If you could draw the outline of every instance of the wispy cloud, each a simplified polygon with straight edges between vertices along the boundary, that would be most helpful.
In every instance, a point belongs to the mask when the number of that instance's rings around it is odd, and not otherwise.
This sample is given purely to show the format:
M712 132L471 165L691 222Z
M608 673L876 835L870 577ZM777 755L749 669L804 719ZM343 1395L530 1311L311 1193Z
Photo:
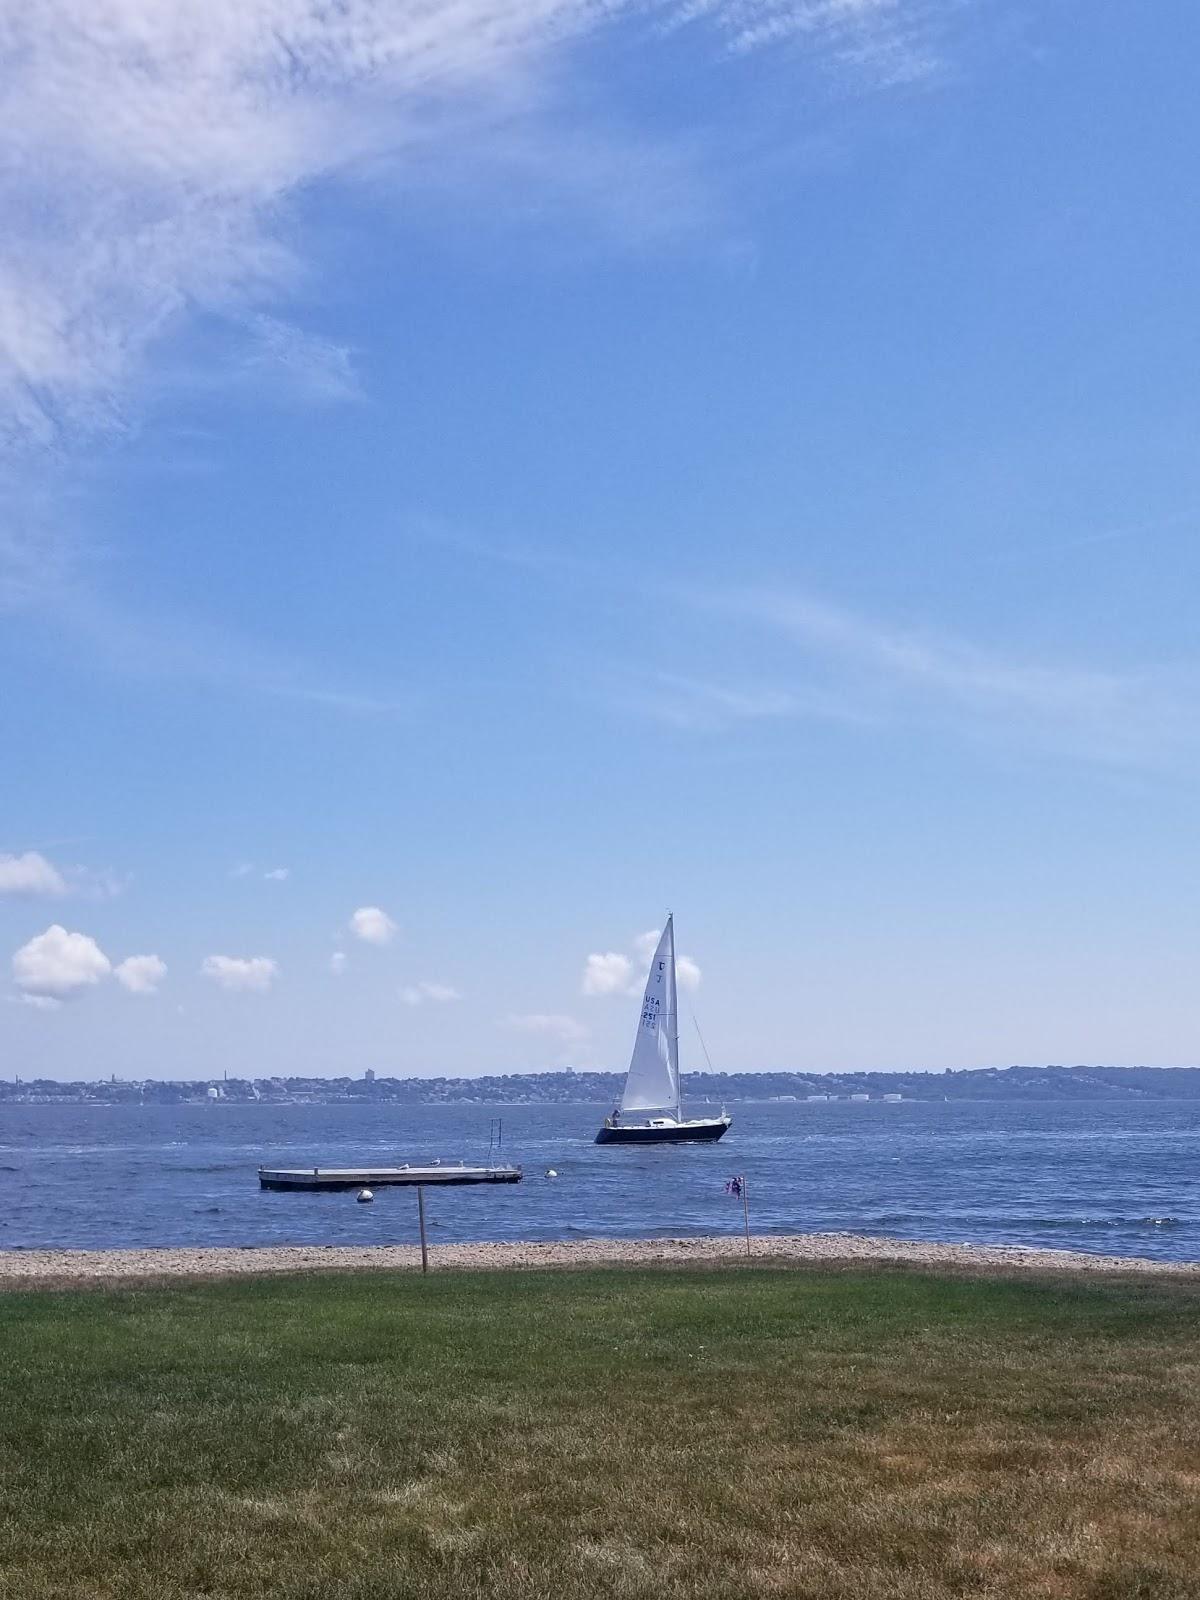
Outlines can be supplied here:
M684 17L713 16L736 52L746 53L788 41L818 47L837 64L856 69L878 85L910 83L933 76L942 65L941 41L950 8L938 0L745 0L740 4L721 5L718 0L686 0L680 12Z
M616 109L595 108L595 136L561 81L565 45L628 17L661 31L699 27L740 52L779 42L867 81L913 74L960 0L688 0L669 15L646 0L472 0L432 7L415 0L215 0L200 9L175 0L28 0L0 11L0 112L6 136L0 180L0 451L11 481L0 480L0 604L31 607L93 657L127 671L192 679L357 716L411 711L406 693L372 695L179 622L131 614L71 562L72 540L61 529L67 470L85 448L134 429L154 378L156 353L182 329L219 329L229 382L268 381L278 394L328 404L362 397L354 353L333 329L305 327L296 314L299 287L312 300L304 199L318 186L370 185L380 204L398 205L399 174L451 189L461 168L501 166L549 195L551 213L568 193L607 215L613 229L640 239L705 217L710 178L696 149L662 130L624 126ZM669 53L669 38L647 45Z
M587 1036L588 1030L575 1019L565 1014L527 1013L523 1014L510 1014L505 1020L505 1025L523 1032L550 1037L565 1045L581 1043Z
M1194 530L1200 523L1200 509L1193 507L1186 510L1125 524L1104 528L1039 547L1037 554L1041 556L1058 551L1074 551L1129 540L1140 541L1182 527Z
M9 591L10 605L35 614L40 626L111 673L156 685L176 681L226 693L251 694L256 698L351 718L411 716L420 702L418 695L403 688L392 694L363 691L343 683L323 681L323 673L304 660L194 617L159 612L153 616L131 613L94 579L95 562L79 558L40 562L32 559ZM5 592L3 552L0 548L0 602Z
M316 404L334 404L362 400L364 393L349 347L296 326L277 317L259 313L250 322L250 341L240 360L239 371L247 380L276 387L289 397Z
M0 441L32 448L128 426L130 390L158 338L197 311L251 328L247 362L287 370L299 393L345 399L358 390L347 350L278 316L302 270L288 208L317 180L344 181L388 158L436 170L432 142L461 130L486 151L489 128L537 102L543 59L565 41L623 13L655 15L645 0L596 9L588 0L469 0L432 9L413 0L237 0L215 0L201 10L157 0L28 0L0 17L0 56L10 64L0 90L7 156L0 177ZM952 0L692 0L676 9L674 26L706 24L743 52L783 40L876 78L914 77L928 65L939 24L958 9ZM587 152L598 194L613 190L611 162ZM561 160L577 169L580 153L560 139ZM545 164L545 150L531 137L523 146ZM621 159L622 192L634 162Z
M417 1007L427 1003L442 1004L453 1002L461 998L459 992L452 986L442 982L422 980L414 984L401 987L400 996L403 1003L411 1007Z
M681 628L689 614L704 619L704 638L683 653L696 671L663 670L648 660L640 670L627 664L615 671L609 661L580 672L588 698L627 715L649 718L685 732L710 733L740 725L776 725L800 721L840 723L870 734L901 726L938 726L975 742L988 739L1076 758L1121 765L1157 767L1200 756L1200 668L1149 663L1135 668L1095 665L1037 653L1016 643L982 643L937 627L904 625L838 604L808 590L783 583L771 588L668 586L656 591L656 605L670 605ZM627 597L636 591L636 575L628 569L542 547L490 544L438 529L410 529L413 538L592 596L599 592Z
M257 686L260 693L267 697L304 704L355 717L395 717L410 715L418 703L416 695L400 692L392 696L375 695L363 692L323 688L301 683L282 682L269 676L258 679Z
M638 679L628 674L620 684L607 679L603 697L611 704L637 708L644 714L681 729L706 730L740 722L772 722L803 717L841 721L865 721L839 694L820 688L759 683L721 683L660 671Z
M1033 658L1017 649L1003 650L935 631L903 628L862 615L801 592L750 590L691 598L706 610L791 641L797 657L787 685L779 691L780 714L832 716L884 726L904 721L946 724L971 737L1001 736L1076 756L1118 763L1156 762L1195 750L1200 742L1200 674L1156 668L1128 672ZM707 698L734 717L740 691L708 690ZM796 696L790 712L783 711L789 696ZM740 715L753 715L755 702Z
M0 251L0 414L8 441L47 445L69 433L123 427L125 390L156 338L194 308L234 317L283 296L301 270L280 224L280 210L307 185L414 139L414 120L456 99L478 96L507 83L514 61L588 18L579 0L475 0L432 11L409 0L351 0L332 8L305 0L217 0L201 12L155 0L98 0L83 9L64 0L30 0L0 21L0 55L19 66L6 76L2 105L8 154L0 184L6 226ZM258 331L279 352L281 324L267 322Z
M74 559L75 543L64 527L61 505L53 505L51 488L10 472L7 481L0 477L0 613L21 611L38 604L44 595L61 584Z

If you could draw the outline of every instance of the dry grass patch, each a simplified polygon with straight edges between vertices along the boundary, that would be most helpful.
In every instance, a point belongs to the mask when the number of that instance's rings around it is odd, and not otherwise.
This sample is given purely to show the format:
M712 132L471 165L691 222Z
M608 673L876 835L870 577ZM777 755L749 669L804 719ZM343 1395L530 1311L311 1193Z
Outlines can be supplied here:
M947 1600L1045 1596L1049 1600L1200 1600L1199 1285L1180 1282L986 1279L907 1271L830 1272L730 1267L602 1270L551 1275L331 1276L4 1297L2 1594L18 1600L328 1600L613 1598L617 1600Z

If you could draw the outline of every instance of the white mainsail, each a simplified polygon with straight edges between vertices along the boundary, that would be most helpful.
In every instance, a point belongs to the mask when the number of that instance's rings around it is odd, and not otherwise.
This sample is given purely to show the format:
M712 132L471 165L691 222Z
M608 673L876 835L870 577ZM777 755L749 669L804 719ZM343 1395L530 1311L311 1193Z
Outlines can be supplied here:
M621 1102L622 1111L670 1110L680 1118L676 969L672 916L668 918L648 973L637 1034Z

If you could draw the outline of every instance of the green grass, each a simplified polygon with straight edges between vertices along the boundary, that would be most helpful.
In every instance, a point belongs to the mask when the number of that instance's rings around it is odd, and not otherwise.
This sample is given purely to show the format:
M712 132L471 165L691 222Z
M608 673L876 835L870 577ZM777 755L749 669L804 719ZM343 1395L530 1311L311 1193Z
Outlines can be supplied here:
M951 1596L1169 1600L1200 1595L1200 1290L1177 1281L1039 1281L926 1274L719 1268L296 1278L0 1296L0 1594L7 1600L217 1600L268 1595L276 1600L604 1596L938 1600Z

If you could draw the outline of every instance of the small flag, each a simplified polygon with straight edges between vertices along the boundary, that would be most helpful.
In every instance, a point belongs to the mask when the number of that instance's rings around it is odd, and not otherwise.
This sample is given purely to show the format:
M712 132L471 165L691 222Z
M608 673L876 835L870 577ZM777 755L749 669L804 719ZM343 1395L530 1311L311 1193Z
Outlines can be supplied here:
M744 1181L744 1176L735 1176L726 1182L725 1187L725 1193L735 1198L741 1198L743 1193Z

